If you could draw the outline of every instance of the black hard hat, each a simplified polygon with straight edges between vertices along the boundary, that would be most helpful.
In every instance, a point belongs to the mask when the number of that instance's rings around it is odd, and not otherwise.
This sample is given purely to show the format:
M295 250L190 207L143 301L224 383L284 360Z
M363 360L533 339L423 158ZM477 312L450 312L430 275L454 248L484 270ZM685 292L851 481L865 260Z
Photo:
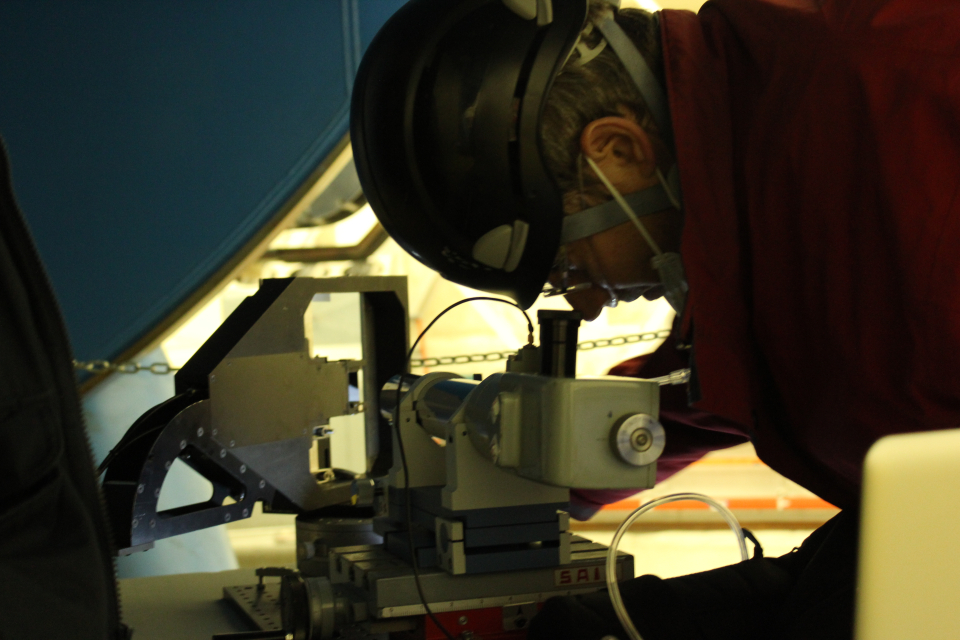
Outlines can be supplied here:
M355 81L351 112L351 138L356 166L365 195L383 226L404 249L449 280L477 289L509 296L526 309L541 292L559 245L563 215L562 198L542 159L538 122L551 84L576 42L587 15L587 0L410 0L382 27L366 52Z

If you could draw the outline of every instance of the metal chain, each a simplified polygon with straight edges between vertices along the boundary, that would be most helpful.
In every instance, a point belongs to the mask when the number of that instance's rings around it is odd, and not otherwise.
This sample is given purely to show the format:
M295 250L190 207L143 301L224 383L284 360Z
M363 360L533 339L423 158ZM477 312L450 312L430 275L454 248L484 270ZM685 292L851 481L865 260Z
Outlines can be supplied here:
M417 368L504 360L517 353L514 351L501 351L481 354L437 357L411 360L411 368ZM578 343L577 347L579 351L584 351L608 347L621 346L649 341L653 341L667 338L671 333L668 328L655 331L615 337L606 339L591 340Z
M92 373L103 373L112 372L132 374L144 371L160 375L174 373L180 369L161 362L145 364L131 362L113 363L105 360L79 361L74 360L74 368ZM505 360L517 351L499 351L480 354L434 357L421 359L412 359L410 364L412 368L418 368ZM579 352L601 348L620 346L663 339L670 335L670 329L663 329L655 331L580 342L577 346Z
M99 373L116 372L120 373L133 374L144 371L159 375L165 375L176 372L180 368L172 367L167 363L159 362L148 364L144 364L131 362L119 363L112 363L105 360L81 361L73 360L74 369L94 373Z

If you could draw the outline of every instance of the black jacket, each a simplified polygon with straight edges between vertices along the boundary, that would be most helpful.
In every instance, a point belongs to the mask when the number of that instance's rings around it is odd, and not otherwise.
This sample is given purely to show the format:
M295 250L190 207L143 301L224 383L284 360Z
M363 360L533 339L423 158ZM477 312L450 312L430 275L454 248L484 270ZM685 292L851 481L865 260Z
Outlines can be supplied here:
M122 636L110 537L82 418L67 334L53 292L29 232L14 199L6 151L0 139L0 385L0 586L0 635L4 638L39 638L101 639Z

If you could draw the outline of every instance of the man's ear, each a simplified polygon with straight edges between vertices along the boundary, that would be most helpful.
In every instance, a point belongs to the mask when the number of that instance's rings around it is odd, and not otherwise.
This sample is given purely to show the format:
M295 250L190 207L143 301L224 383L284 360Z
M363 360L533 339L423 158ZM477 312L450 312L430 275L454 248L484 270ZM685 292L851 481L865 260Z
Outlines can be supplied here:
M655 179L656 161L653 145L647 133L634 120L623 117L611 116L592 121L584 129L581 136L580 145L583 155L592 159L619 189L614 176L634 174L640 179Z

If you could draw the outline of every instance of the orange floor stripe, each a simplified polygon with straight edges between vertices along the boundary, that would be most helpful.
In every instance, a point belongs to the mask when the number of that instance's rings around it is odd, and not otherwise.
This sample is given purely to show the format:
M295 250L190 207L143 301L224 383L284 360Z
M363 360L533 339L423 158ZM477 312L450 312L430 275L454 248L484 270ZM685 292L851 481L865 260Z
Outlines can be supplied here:
M603 510L614 511L631 511L637 509L640 505L640 501L637 499L627 499L614 503L608 504L603 507Z
M836 507L826 501L819 498L790 498L788 509L836 509Z
M678 502L669 503L656 507L654 510L658 511L663 510L707 510L711 508L707 504L693 501L682 501Z
M741 509L777 509L777 500L774 498L732 498L727 501L727 507L734 510Z

